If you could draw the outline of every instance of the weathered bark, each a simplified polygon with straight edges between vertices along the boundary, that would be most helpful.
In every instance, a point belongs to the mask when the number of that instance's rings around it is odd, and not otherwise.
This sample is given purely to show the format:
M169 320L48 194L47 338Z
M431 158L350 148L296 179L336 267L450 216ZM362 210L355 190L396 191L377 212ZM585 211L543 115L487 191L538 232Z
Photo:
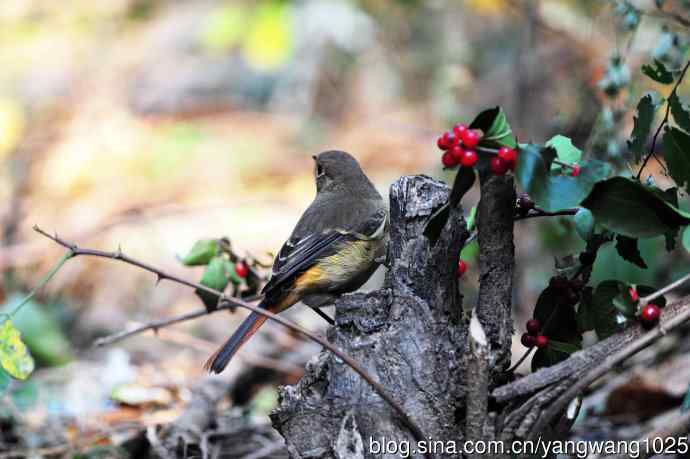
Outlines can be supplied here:
M428 216L448 199L449 189L444 185L424 176L402 177L392 186L390 199L391 227L387 259L389 268L383 288L375 292L345 295L336 302L336 326L329 330L328 339L356 360L385 387L430 438L461 441L464 424L465 364L463 357L467 343L467 319L464 314L455 274L460 250L468 235L460 207L453 209L440 239L433 246L422 233ZM400 455L371 455L370 441L414 441L413 436L377 394L355 372L325 350L307 366L306 374L298 384L281 389L279 406L272 415L273 424L285 438L291 456L296 458L395 457Z

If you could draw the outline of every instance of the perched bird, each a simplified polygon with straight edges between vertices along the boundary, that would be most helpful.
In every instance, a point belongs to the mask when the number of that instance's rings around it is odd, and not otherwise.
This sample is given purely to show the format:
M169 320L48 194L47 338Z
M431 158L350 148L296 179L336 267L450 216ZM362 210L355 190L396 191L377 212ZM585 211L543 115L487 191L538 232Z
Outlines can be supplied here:
M376 269L377 259L383 254L387 229L388 213L382 198L353 157L343 151L327 151L313 157L315 164L316 197L301 217L289 238L282 247L274 261L271 278L262 291L264 297L258 307L278 313L301 301L314 308L322 306L338 295L356 290L366 282ZM257 331L266 320L264 316L253 311L242 323L232 336L208 359L204 367L215 374L223 371L239 348Z

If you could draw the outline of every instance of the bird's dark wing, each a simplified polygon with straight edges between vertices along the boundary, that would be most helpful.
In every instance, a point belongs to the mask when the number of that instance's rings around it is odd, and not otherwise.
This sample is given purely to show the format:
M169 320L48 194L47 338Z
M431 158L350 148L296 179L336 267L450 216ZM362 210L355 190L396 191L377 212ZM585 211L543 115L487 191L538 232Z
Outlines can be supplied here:
M290 286L292 279L305 271L319 260L336 253L343 243L352 240L358 240L381 237L387 221L387 212L383 209L378 209L356 228L347 229L343 228L330 229L317 233L308 234L301 238L293 237L284 244L275 260L271 279L264 287L262 292L268 296Z

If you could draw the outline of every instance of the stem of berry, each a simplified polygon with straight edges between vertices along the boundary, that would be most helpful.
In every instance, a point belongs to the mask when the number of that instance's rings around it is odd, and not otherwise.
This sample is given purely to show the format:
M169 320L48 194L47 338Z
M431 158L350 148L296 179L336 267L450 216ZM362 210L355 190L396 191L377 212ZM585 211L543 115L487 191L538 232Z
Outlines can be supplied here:
M504 372L506 373L511 373L515 371L529 355L535 348L536 350L536 346L533 346L525 351L525 352L519 360L511 367Z

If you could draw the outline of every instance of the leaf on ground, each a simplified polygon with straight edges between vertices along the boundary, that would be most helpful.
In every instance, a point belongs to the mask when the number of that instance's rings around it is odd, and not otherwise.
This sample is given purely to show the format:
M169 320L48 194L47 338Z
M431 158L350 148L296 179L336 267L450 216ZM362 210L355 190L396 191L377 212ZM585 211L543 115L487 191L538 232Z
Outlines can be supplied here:
M0 365L8 374L17 379L24 380L31 374L34 369L34 361L29 352L25 344L22 342L20 333L14 326L10 320L6 320L0 327Z
M622 177L614 177L596 184L587 198L582 202L582 206L592 211L596 223L613 232L633 238L643 238L663 235L668 232L690 223L690 214L679 209L663 198L653 188L645 186L634 180Z
M638 239L628 237L619 234L617 237L616 249L619 255L625 260L643 269L647 269L648 267L641 255L638 245Z
M652 123L654 119L656 108L651 94L647 94L641 98L638 104L636 116L634 118L634 126L631 134L630 139L627 143L629 148L633 155L633 162L640 162L646 147L646 142L651 130Z

